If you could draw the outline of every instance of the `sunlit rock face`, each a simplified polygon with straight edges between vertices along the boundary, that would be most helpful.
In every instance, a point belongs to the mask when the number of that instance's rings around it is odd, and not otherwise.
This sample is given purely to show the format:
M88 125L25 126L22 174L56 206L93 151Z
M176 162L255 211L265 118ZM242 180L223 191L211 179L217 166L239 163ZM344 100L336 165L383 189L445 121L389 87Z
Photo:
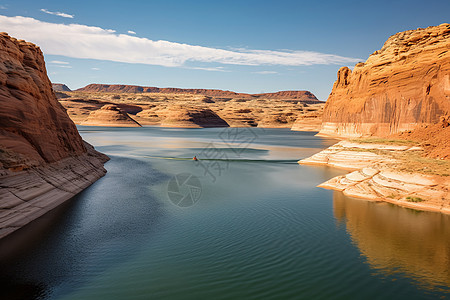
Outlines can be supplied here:
M358 63L353 70L343 66L338 72L337 78L327 102L324 112L322 127L319 134L349 137L374 135L383 136L414 128L419 124L437 123L442 115L450 114L450 23L442 25L397 33L389 38L381 49L375 52L363 63Z
M0 33L0 186L0 238L5 237L70 199L104 175L106 171L103 165L109 158L98 152L90 145L82 140L75 125L57 99L52 89L52 85L47 76L43 55L39 47L31 43L13 38L4 33Z
M0 37L0 145L4 153L9 153L26 166L37 165L54 162L70 156L79 155L85 153L86 149L74 123L69 118L65 110L57 100L52 90L52 85L47 76L43 54L37 45L10 37L3 32ZM13 158L8 158L11 164Z

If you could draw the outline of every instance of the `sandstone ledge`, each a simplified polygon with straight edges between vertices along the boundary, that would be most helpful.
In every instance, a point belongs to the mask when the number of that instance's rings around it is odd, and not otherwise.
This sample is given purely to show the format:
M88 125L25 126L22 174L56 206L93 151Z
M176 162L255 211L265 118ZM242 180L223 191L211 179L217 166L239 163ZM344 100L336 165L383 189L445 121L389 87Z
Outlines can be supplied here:
M450 178L446 176L428 175L396 171L389 167L398 161L386 155L375 153L379 150L385 151L413 151L419 148L415 146L403 146L372 144L362 144L346 141L342 141L308 158L299 161L299 164L320 165L326 165L353 171L351 173L333 178L319 185L319 187L341 191L344 195L376 201L382 201L419 210L440 212L450 214Z
M66 158L53 163L18 172L4 171L0 177L1 186L0 193L0 233L0 239L10 234L50 211L77 194L105 175L106 171L103 165L109 158L105 155L95 151L93 147L85 143L88 152L79 156Z

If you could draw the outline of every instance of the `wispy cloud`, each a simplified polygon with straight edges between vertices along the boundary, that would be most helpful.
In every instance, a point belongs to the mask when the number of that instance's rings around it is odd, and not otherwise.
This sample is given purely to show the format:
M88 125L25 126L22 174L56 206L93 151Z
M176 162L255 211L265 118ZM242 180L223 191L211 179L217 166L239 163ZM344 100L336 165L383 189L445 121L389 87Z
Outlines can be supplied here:
M63 68L67 68L71 69L73 67L69 65L53 65L53 67Z
M46 54L59 55L68 57L103 60L119 62L158 65L172 67L186 67L187 65L195 67L195 63L202 63L202 68L207 63L230 65L238 65L255 66L268 65L297 66L323 64L336 64L353 63L361 60L360 59L344 57L336 55L309 51L267 50L251 50L247 49L229 50L192 45L161 40L155 41L149 39L123 34L118 34L113 30L77 24L59 24L40 21L32 18L18 16L10 17L0 15L0 27L11 35L38 44Z
M0 5L0 9L6 10L8 8L6 6L2 5Z
M53 60L48 63L56 64L67 65L71 64L69 62L54 60Z
M53 67L64 68L72 68L72 67L69 62L61 61L57 60L53 60L49 62L49 66Z
M260 71L256 72L253 73L257 74L278 74L278 72L274 71Z
M136 35L136 32L130 30L126 31L128 32L128 34Z
M99 71L100 69L101 68L93 67L94 68L90 68L95 71Z
M190 69L202 70L211 71L227 72L231 72L228 70L227 70L223 67L187 67Z
M46 9L41 9L40 11L44 12L45 13L58 16L66 18L74 18L74 15L66 14L68 13L57 12L53 12Z

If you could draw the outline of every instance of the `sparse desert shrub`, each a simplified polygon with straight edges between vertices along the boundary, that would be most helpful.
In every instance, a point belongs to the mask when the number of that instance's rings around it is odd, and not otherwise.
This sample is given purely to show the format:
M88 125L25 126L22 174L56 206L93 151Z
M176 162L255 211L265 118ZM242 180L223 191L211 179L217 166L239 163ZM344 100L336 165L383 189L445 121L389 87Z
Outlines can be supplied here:
M415 197L409 196L405 199L409 202L413 202L418 203L416 202L421 202L425 201L425 200L419 197Z

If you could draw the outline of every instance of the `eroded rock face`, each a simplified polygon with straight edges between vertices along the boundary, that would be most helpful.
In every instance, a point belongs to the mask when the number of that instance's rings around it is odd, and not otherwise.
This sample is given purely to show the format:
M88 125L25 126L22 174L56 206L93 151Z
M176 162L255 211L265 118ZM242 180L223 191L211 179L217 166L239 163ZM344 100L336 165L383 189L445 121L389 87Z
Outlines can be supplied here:
M12 38L5 33L0 33L0 99L1 103L0 110L0 162L3 155L16 156L17 164L26 167L54 162L70 156L81 155L87 151L74 124L67 115L64 109L57 100L52 90L52 85L47 76L43 55L40 49L34 44Z
M357 64L353 71L346 67L340 69L325 108L320 134L327 135L336 135L346 137L364 136L368 135L383 136L414 128L419 124L425 124L438 123L440 116L450 114L450 23L442 25L397 33L389 38L381 49L373 53L366 62Z
M43 54L39 48L33 44L10 37L4 33L0 33L0 184L0 239L14 232L68 200L100 178L107 172L102 165L108 160L107 156L96 151L93 147L82 140L74 124L56 98L46 72Z
M209 109L197 108L188 108L180 106L172 106L166 110L163 114L164 118L161 123L161 126L189 128L216 127L229 127L228 123L218 116L216 113Z
M111 104L107 104L97 110L91 112L88 117L85 121L81 123L81 125L100 126L109 126L132 127L141 127L141 125L133 119L124 111L117 106Z
M319 187L341 191L345 195L379 201L383 201L420 210L438 211L443 213L450 214L450 186L447 176L419 173L420 168L416 166L413 173L409 170L403 170L399 167L409 164L408 160L401 157L407 157L416 151L423 151L420 147L413 145L390 145L342 141L308 158L299 161L300 164L313 165L325 165L354 171L348 174L335 177L319 185Z
M231 127L248 127L291 128L296 121L295 130L320 131L324 102L319 102L312 104L307 104L308 101L299 100L267 99L250 99L246 100L241 98L231 99L224 101L220 98L213 98L200 95L153 93L124 93L116 94L97 92L99 93L83 92L65 92L69 97L60 98L60 103L65 107L70 118L77 124L82 124L89 116L91 112L99 109L106 104L114 104L136 121L142 125L148 125L179 126L174 123L164 121L170 113L174 114L179 108L187 108L193 112L198 110L211 111L227 123ZM217 117L202 118L213 122L209 124L203 123L198 127L206 127L225 126L222 122L216 122ZM181 112L184 116L185 119L187 112ZM191 126L199 126L192 122ZM118 123L113 126L122 126Z

